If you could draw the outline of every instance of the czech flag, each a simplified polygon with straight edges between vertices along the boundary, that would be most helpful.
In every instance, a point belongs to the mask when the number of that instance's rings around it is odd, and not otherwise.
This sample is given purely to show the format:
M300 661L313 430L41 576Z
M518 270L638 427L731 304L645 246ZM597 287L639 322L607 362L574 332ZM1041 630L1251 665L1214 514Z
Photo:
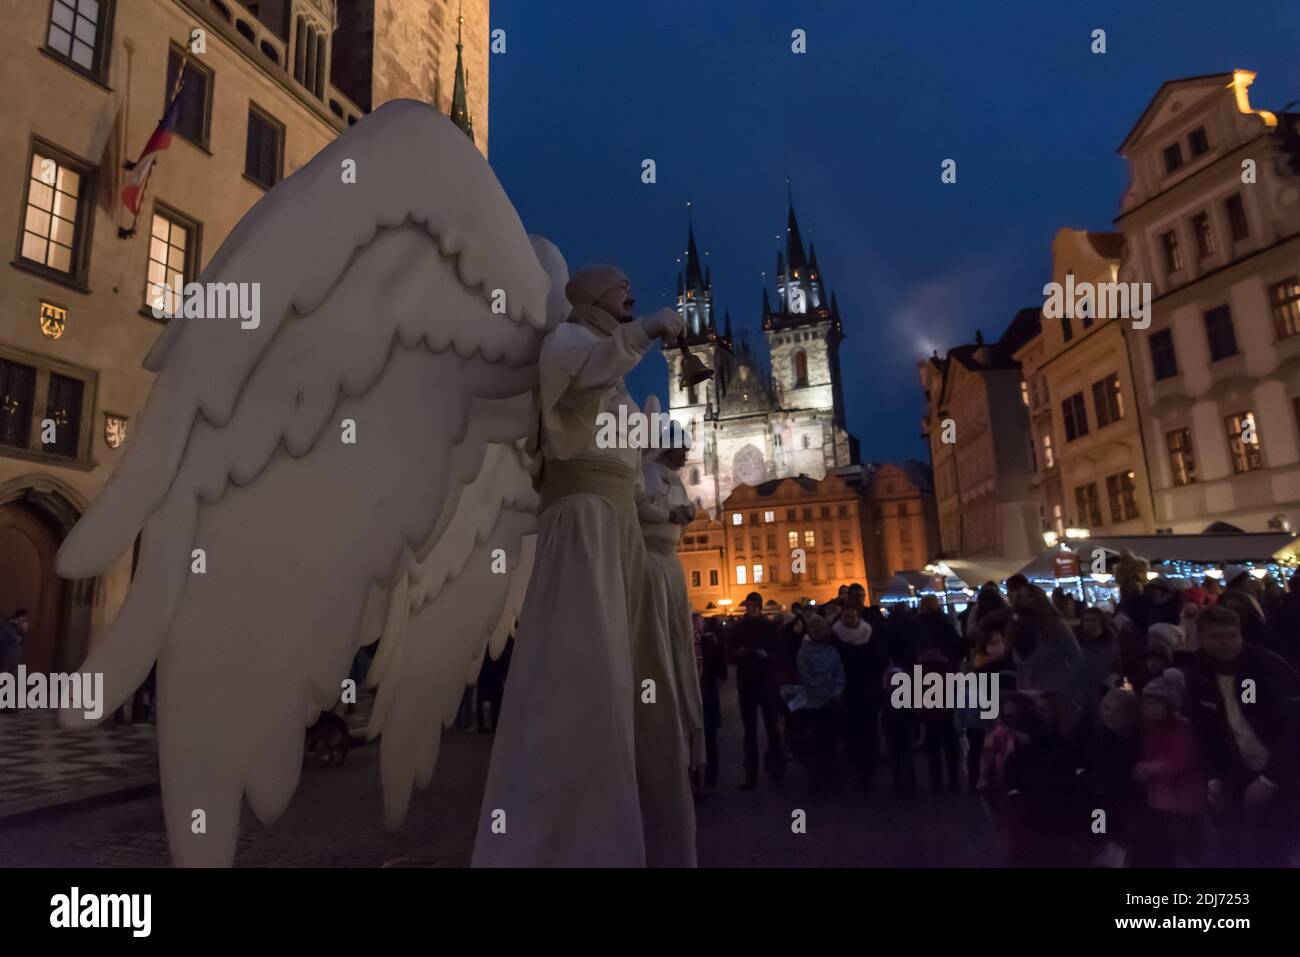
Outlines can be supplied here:
M180 107L179 97L174 95L163 117L148 141L140 157L129 169L121 195L122 205L132 214L133 220L139 215L150 173L159 155L169 147L172 141ZM119 235L134 233L133 228L119 230Z

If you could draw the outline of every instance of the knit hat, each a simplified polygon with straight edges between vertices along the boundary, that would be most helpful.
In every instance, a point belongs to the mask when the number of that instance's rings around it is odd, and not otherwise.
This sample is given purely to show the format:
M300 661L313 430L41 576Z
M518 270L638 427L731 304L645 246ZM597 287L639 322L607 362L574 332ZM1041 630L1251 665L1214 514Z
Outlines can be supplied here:
M1172 712L1178 713L1183 710L1186 693L1186 680L1182 672L1175 668L1168 668L1159 676L1148 681L1142 689L1142 695L1158 698L1165 701Z
M1157 655L1167 661L1172 662L1175 651L1183 645L1185 640L1183 629L1179 626L1168 623L1158 623L1149 626L1147 636L1146 655L1151 656Z
M832 626L822 617L818 615L813 615L808 617L805 623L807 636L814 641L818 641L824 639Z
M579 269L565 286L565 296L572 306L592 305L613 287L628 281L627 277L621 270L611 266L590 266Z

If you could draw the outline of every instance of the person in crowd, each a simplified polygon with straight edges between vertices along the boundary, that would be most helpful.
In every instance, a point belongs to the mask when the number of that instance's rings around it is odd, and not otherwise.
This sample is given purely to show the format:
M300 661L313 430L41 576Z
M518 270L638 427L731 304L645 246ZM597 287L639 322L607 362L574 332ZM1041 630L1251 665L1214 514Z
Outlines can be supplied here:
M924 629L919 652L931 648L937 650L952 670L956 669L966 654L967 646L944 610L937 596L932 594L928 594L922 597L919 607L919 617Z
M1020 589L1030 585L1027 577L1018 573L1009 577L1005 583L1008 603L1014 606L1016 595Z
M881 680L889 661L884 629L865 620L860 606L850 601L833 627L834 644L843 664L845 675L845 689L843 699L843 728L849 759L860 783L868 789L872 786L878 757L880 729ZM879 611L875 609L877 619L883 624Z
M986 674L998 681L999 699L1015 688L1014 672L1005 635L1011 618L1010 608L1003 608L982 616L974 640L974 648L967 662L967 670L978 675ZM969 706L958 711L958 724L965 736L967 747L967 774L969 791L974 792L978 789L985 737L995 725L996 717L982 717L979 706Z
M758 592L751 592L746 598L744 616L732 625L728 633L728 658L735 667L740 710L744 729L744 789L753 789L757 783L759 757L757 724L761 712L766 734L765 768L770 778L778 782L784 778L785 760L779 724L781 704L776 678L775 666L783 652L780 633L775 623L764 616L762 599Z
M928 707L920 710L919 719L923 729L932 793L941 793L944 789L944 774L945 770L948 790L959 791L959 750L954 709L946 707L940 708ZM928 643L922 649L918 657L924 675L937 674L946 682L945 675L955 669L946 654L937 643Z
M1101 849L1096 860L1106 866L1122 866L1128 862L1138 829L1140 815L1145 806L1145 795L1133 772L1141 752L1141 704L1137 695L1125 688L1112 688L1101 698L1099 720L1094 735L1088 783L1095 807L1104 811L1106 815Z
M1300 676L1284 659L1263 647L1245 640L1240 619L1222 599L1197 617L1198 667L1189 686L1191 716L1207 764L1208 794L1212 814L1222 838L1220 852L1224 862L1237 866L1294 866L1300 833Z
M23 647L29 630L29 622L28 611L24 608L17 608L0 626L0 673L16 676L18 665L22 658Z
M1043 590L1033 585L1027 585L1017 590L1009 635L1017 677L1017 688L1026 691L1056 691L1066 693L1082 704L1081 679L1083 672L1083 656L1073 631L1053 606Z
M916 726L916 711L907 707L895 708L890 704L889 698L892 687L890 683L893 675L906 670L896 663L890 663L882 677L882 694L884 701L882 708L882 724L892 775L894 791L906 794L915 794L917 789L913 748ZM909 665L906 673L911 674Z
M1140 694L1143 688L1148 681L1163 674L1168 668L1177 667L1179 651L1186 641L1180 626L1160 622L1149 626L1143 672L1132 679L1133 688Z
M1069 622L1077 619L1076 604L1073 596L1058 585L1053 590L1051 597L1052 604L1062 618Z
M1207 803L1207 783L1192 725L1183 714L1187 680L1177 668L1170 668L1147 682L1141 692L1143 727L1141 755L1134 768L1134 778L1146 789L1146 811L1135 851L1135 863L1142 866L1167 867L1198 863Z
M845 585L841 585L837 592L837 596L829 601L822 605L820 610L823 617L830 623L834 623L838 618L844 606L848 601L849 586Z
M702 713L704 724L705 752L704 783L709 788L716 787L719 767L718 734L721 724L720 685L727 680L728 664L721 632L722 620L715 618L699 625L697 632L699 645L697 660L699 664L702 701Z
M1060 866L1071 862L1070 846L1086 832L1087 816L1081 808L1079 778L1072 756L1061 745L1058 733L1043 720L1050 709L1039 707L1035 695L1026 709L1015 711L1015 744L1003 761L1001 776L1005 790L1002 801L1004 832L1008 839L1008 862L1013 866ZM1019 692L1009 698L1008 704L1019 700Z
M1098 705L1104 693L1120 684L1122 670L1119 647L1119 637L1109 615L1103 610L1094 607L1084 609L1081 614L1078 629L1078 639L1083 658L1083 688L1085 713L1095 726Z
M838 737L839 706L845 691L845 671L838 651L832 642L831 625L819 616L813 616L808 623L807 633L798 654L798 672L804 691L804 707L811 725L811 773L815 788L823 788L833 783L836 777L836 748ZM855 612L852 606L846 605L840 619Z
M1009 606L994 582L988 581L981 586L974 603L970 607L965 621L964 634L968 643L973 645L982 619Z
M1285 657L1285 651L1274 629L1270 627L1259 599L1255 580L1244 570L1230 580L1218 600L1217 604L1235 613L1239 619L1244 640L1248 643L1266 648Z
M915 663L926 634L924 626L916 612L905 604L899 603L892 606L887 622L886 635L890 661L909 672Z

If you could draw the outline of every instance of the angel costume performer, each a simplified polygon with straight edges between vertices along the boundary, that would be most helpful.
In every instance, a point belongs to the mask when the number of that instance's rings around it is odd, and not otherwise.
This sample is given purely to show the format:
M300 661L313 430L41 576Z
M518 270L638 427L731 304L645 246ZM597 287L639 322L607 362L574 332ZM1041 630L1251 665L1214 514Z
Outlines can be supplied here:
M640 411L627 392L622 377L638 363L653 341L644 320L621 322L594 302L628 281L617 269L598 267L579 271L564 291L574 310L545 338L538 361L543 463L539 489L542 501L533 575L528 585L501 719L496 735L473 858L474 866L695 866L695 823L670 654L648 601L646 558L636 507L641 452L636 448L602 448L597 440L600 413L635 415Z
M689 438L677 422L669 422L664 451L648 451L643 469L643 487L638 495L637 506L647 551L648 586L658 628L662 630L661 643L669 648L676 686L677 699L691 767L704 764L702 700L695 655L692 615L683 572L677 553L683 524L673 520L674 510L684 510L684 521L694 516L694 508L671 459L683 455L689 447Z

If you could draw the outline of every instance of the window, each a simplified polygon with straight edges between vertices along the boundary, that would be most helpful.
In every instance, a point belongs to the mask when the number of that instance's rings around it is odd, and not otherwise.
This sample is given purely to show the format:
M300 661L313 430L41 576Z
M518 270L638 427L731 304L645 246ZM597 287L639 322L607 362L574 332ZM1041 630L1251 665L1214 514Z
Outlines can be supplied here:
M284 129L281 124L254 106L250 105L247 136L245 174L251 180L268 190L279 181L281 175Z
M1229 222L1232 240L1236 242L1249 238L1249 226L1241 194L1234 194L1224 201L1225 210Z
M732 514L732 522L733 526L738 526L743 524L743 515L737 512Z
M152 221L145 298L145 307L169 317L174 316L180 307L185 284L194 279L197 269L196 228L176 215L155 205Z
M36 368L0 357L0 445L26 449L30 443L35 393Z
M756 535L751 537L751 551L757 552L761 547L760 537Z
M805 507L802 511L803 519L811 521L812 517L812 509L809 507Z
M766 537L766 546L769 551L775 549L776 545L776 536L772 533L768 533Z
M1269 287L1269 297L1277 338L1284 339L1300 333L1300 280L1295 275Z
M716 587L719 583L719 573L717 569L710 569L709 575L710 585Z
M1238 351L1229 306L1223 305L1204 313L1204 319L1212 362L1236 355Z
M1098 491L1095 482L1075 488L1076 509L1079 521L1087 523L1091 526L1100 526L1102 521Z
M825 505L820 507L820 518L826 519L830 517L830 507Z
M1022 381L1020 384L1022 403L1028 408L1030 404L1029 389L1028 383Z
M792 508L787 509L786 517L787 521L796 521L796 510Z
M1161 234L1160 239L1164 255L1166 274L1173 274L1182 268L1181 254L1176 234L1172 230Z
M1174 143L1164 149L1163 154L1166 174L1170 174L1178 170L1183 164L1183 158L1180 144Z
M1071 341L1073 337L1073 333L1072 322L1069 316L1062 315L1061 320L1063 332L1063 337L1066 342Z
M795 353L794 359L795 381L794 388L802 388L808 386L808 375L807 358L806 354L802 349Z
M1082 392L1073 395L1062 402L1062 410L1064 419L1067 442L1072 441L1088 434L1089 430L1085 404Z
M179 106L176 123L176 132L192 143L206 149L209 141L212 89L212 73L193 58L187 58L185 62L184 81L179 93ZM183 58L182 52L174 46L169 52L163 108L165 110L176 87L176 81Z
M701 588L701 572L698 570L691 570L691 588Z
M1190 152L1193 158L1200 157L1209 151L1210 147L1205 129L1202 127L1198 127L1189 134L1188 141Z
M734 540L734 547L737 552L743 551L744 545L744 541L742 536L737 535Z
M764 566L761 564L754 564L752 569L753 573L753 577L752 580L753 584L760 584L764 581L763 576Z
M112 6L112 0L52 0L46 49L60 60L101 81L106 71Z
M788 534L788 545L791 550L798 548L799 542L799 536L797 531L790 531Z
M38 142L32 149L20 251L21 261L64 280L71 278L80 284L84 279L93 191L89 168L52 148Z
M763 520L765 524L769 524L775 522L775 515L774 511L769 510L763 512Z
M1191 224L1196 243L1197 252L1199 257L1203 258L1213 255L1215 249L1211 224L1207 213L1201 212L1192 217Z
M1172 334L1172 330L1166 329L1151 334L1149 341L1153 372L1153 378L1158 381L1178 375L1178 370Z
M810 548L815 547L816 541L815 530L804 530L804 546Z
M837 515L840 517L848 517L848 506L844 504L837 505Z
M1234 474L1239 474L1263 468L1262 447L1253 411L1249 410L1227 417L1226 426Z
M1104 427L1123 418L1123 404L1118 375L1113 373L1105 378L1093 384L1092 391L1098 427Z
M49 387L45 418L54 422L54 442L43 444L45 450L54 454L76 458L80 436L82 403L84 391L84 381L52 372L49 378Z
M1179 487L1191 484L1197 481L1195 463L1189 429L1185 428L1171 431L1165 434L1173 485Z
M742 585L747 584L747 567L743 564L737 564L735 567L736 583Z
M841 545L847 545L851 544L851 534L848 528L841 528L840 533L840 539Z
M1106 481L1111 519L1113 523L1128 521L1137 518L1139 513L1136 502L1135 472L1127 471L1106 477Z

